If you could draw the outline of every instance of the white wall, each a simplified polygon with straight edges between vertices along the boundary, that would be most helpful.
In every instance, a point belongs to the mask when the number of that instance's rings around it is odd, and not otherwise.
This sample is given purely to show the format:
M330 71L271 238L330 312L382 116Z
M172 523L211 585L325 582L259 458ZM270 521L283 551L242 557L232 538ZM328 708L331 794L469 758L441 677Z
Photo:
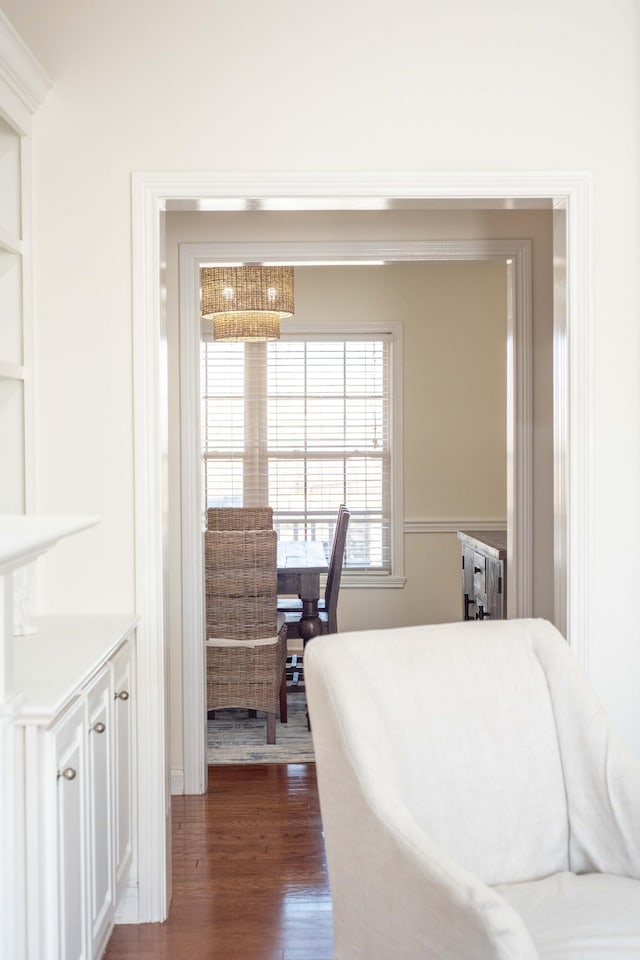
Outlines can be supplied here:
M42 579L46 606L116 609L133 605L133 468L132 447L130 173L135 170L537 170L586 169L593 172L595 350L591 360L598 413L593 424L594 511L596 551L590 672L613 716L640 752L640 639L635 607L635 543L639 535L640 423L638 351L638 177L638 4L633 0L541 0L525 5L503 0L399 0L392 7L377 0L302 5L296 0L208 0L84 3L74 0L2 0L4 10L54 80L54 87L35 119L35 297L38 371L37 504L42 511L100 512L104 522L79 545L64 545Z

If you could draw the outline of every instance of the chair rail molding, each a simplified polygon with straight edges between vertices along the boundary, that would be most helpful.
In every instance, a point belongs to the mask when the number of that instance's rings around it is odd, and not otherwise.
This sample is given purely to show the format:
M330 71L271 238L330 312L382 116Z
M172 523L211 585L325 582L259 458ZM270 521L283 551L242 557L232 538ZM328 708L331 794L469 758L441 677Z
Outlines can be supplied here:
M506 518L496 519L438 519L404 520L404 534L426 534L455 533L459 530L488 531L507 530L507 522Z
M169 774L168 741L165 733L167 624L165 619L166 483L163 455L167 441L164 316L160 293L162 278L161 252L164 234L164 211L174 202L210 211L253 208L285 202L287 210L303 210L332 203L332 209L384 209L394 199L421 201L431 199L494 200L498 209L507 201L537 205L539 200L566 205L567 311L562 326L568 348L554 368L554 403L560 400L559 391L567 391L568 414L556 433L554 457L555 489L568 489L565 519L556 514L556 555L566 558L566 569L556 569L556 584L566 578L566 618L568 639L583 663L587 664L595 599L590 587L593 580L593 487L595 467L590 425L593 421L593 396L591 387L593 328L591 297L592 250L590 173L579 171L514 171L456 172L325 173L246 172L158 173L139 172L132 174L134 388L136 471L135 517L137 610L141 616L139 677L141 706L140 737L147 745L139 774L141 808L153 812L140 826L140 921L163 920L167 907L167 842L165 797ZM514 320L521 300L525 325L531 319L525 295L531 255L525 242L508 241L514 261ZM530 517L523 513L523 525L513 530L518 554L523 538L531 537ZM514 486L518 497L530 498L530 482L523 477ZM530 460L530 438L514 450L515 459ZM514 395L519 405L531 402L520 386ZM517 587L518 605L527 599L522 577ZM515 363L531 364L530 354L513 358ZM185 790L190 779L185 768Z

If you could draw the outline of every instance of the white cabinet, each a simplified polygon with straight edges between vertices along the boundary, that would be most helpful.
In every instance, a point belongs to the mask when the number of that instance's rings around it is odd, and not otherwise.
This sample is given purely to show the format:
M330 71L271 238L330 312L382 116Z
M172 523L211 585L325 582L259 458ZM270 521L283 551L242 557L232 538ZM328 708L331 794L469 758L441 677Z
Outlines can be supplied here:
M38 635L21 638L15 669L27 696L20 715L24 730L23 753L26 795L29 805L25 835L27 960L97 960L104 952L115 918L118 899L126 890L135 858L135 790L133 737L135 730L135 634L132 617L41 618ZM36 666L50 643L56 644L60 658L46 675Z
M64 780L75 780L80 759L84 765L84 723L80 723L75 704L79 687L92 676L135 624L135 616L59 621L57 630L48 624L35 636L31 628L29 582L21 580L26 568L61 539L93 525L99 518L0 515L0 752L3 776L0 780L0 957L21 960L60 955L59 923L75 923L71 914L84 906L76 897L79 889L84 897L84 880L73 867L74 861L86 869L84 806L77 810L77 792L59 793L56 772L67 770ZM42 876L55 895L56 912L48 908L53 895L43 899L36 878ZM49 746L45 756L38 731L48 729ZM45 803L38 792L40 782L48 782L50 791ZM62 862L58 856L58 835L65 837ZM82 952L86 938L81 931L78 941ZM69 890L59 881L66 876ZM45 936L53 931L50 947ZM0 16L0 47L3 21ZM27 918L27 889L30 913ZM74 837L81 846L73 847ZM67 955L74 955L70 945Z
M108 664L91 683L86 692L87 716L87 783L86 787L88 810L88 863L90 867L88 881L90 928L90 957L100 956L107 939L115 910L115 827L114 804L115 766L113 755L114 743L113 687L112 665Z
M29 955L38 950L43 957L56 954L66 960L87 960L86 907L86 878L87 846L85 797L86 785L86 771L85 704L81 700L58 722L53 725L50 736L50 748L44 743L44 757L43 778L50 782L43 799L53 811L56 832L55 857L51 862L53 873L49 890L49 902L43 901L46 913L57 912L58 928L50 944L46 943L43 930L30 927L28 931ZM53 769L47 761L50 749L55 757ZM39 761L38 755L29 759ZM57 950L52 950L53 944L57 944Z
M136 816L132 775L134 769L135 713L132 693L135 688L135 663L130 646L124 646L113 659L114 693L113 705L114 709L114 736L116 756L115 773L115 823L116 903L120 902L125 891L127 880L131 873L134 850L134 834L136 826Z

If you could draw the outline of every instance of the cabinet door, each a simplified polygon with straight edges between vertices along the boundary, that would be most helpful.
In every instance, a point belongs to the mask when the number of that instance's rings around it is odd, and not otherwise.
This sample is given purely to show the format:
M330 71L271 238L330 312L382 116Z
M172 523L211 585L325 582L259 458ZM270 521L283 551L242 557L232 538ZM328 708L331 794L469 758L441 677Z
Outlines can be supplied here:
M487 558L486 563L486 595L488 615L493 619L503 619L505 615L504 609L503 582L504 584L503 571L503 561Z
M57 874L59 895L57 913L58 929L58 957L62 960L88 960L88 933L86 923L86 865L87 861L86 840L86 813L87 759L85 753L85 738L86 716L84 700L81 700L52 730L57 770Z
M135 728L134 671L134 643L131 639L118 652L113 660L114 676L114 715L115 737L115 811L116 895L117 904L127 883L133 859L134 811L133 767L133 748Z
M473 549L469 546L463 543L462 560L462 578L463 620L474 619L474 592L473 569Z
M113 917L115 901L114 872L113 791L113 727L111 666L107 664L88 688L86 695L88 720L87 733L89 774L88 778L89 840L89 891L91 958L100 956L106 943Z

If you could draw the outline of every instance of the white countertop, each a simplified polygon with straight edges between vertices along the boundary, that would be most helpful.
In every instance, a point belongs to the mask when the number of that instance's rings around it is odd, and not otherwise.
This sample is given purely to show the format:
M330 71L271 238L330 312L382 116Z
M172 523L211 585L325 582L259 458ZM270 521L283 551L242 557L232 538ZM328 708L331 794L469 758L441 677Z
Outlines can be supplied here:
M80 689L103 665L122 642L138 621L136 613L122 614L58 615L36 617L33 622L38 628L38 633L14 638L14 650L15 688L24 699L20 711L20 720L26 723L47 724L71 701Z

